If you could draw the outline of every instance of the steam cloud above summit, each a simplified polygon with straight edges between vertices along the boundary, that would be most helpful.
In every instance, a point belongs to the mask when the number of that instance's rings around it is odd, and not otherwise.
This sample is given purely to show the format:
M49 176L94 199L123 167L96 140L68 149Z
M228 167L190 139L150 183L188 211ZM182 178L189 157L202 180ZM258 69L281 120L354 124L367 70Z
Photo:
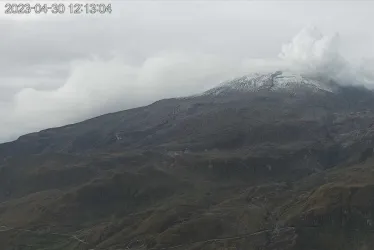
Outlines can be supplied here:
M335 80L339 83L345 85L364 85L369 88L374 88L374 65L373 60L363 59L357 62L350 62L341 54L340 47L340 37L338 33L330 35L323 35L315 26L307 26L292 38L290 42L282 45L281 50L278 56L278 59L262 60L262 64L257 61L253 61L249 60L249 63L252 67L253 71L272 71L281 70L305 74L323 76ZM261 65L263 67L256 68Z
M127 3L117 7L117 15L90 19L83 18L49 19L38 18L31 20L8 20L0 15L0 31L6 35L0 46L0 128L0 142L13 139L23 134L79 121L102 114L145 105L162 98L190 95L204 91L228 79L249 73L281 70L323 75L337 80L343 84L364 84L369 87L374 86L374 50L370 47L374 41L374 34L358 25L371 16L370 7L356 4L349 7L352 18L347 17L346 9L325 3L323 8L309 0L310 16L301 10L306 6L295 3L293 5L268 3L217 3L214 8L208 3L133 3ZM314 26L303 26L307 23L315 23L319 27L323 27L325 35ZM346 19L350 19L345 24L340 21ZM269 18L264 20L264 11ZM268 12L274 7L278 10ZM318 17L312 11L320 13Z
M339 51L339 34L334 34L330 36L325 36L315 27L311 26L303 29L294 37L290 43L282 46L282 50L278 57L290 63L291 70L296 70L319 74L337 74L346 67L346 63Z

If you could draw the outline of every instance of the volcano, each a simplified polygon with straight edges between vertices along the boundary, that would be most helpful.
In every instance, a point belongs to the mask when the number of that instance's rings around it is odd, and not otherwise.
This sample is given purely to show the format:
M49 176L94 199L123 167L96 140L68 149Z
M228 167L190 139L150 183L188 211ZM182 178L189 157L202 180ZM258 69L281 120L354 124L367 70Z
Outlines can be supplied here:
M198 95L161 100L147 106L108 114L78 123L25 135L12 142L0 144L0 249L7 249L25 246L31 249L216 249L222 246L244 249L280 249L299 250L364 249L358 247L374 245L373 236L374 205L371 198L374 193L373 151L374 145L374 92L363 87L342 85L326 77L277 71L264 74L257 73L230 80Z

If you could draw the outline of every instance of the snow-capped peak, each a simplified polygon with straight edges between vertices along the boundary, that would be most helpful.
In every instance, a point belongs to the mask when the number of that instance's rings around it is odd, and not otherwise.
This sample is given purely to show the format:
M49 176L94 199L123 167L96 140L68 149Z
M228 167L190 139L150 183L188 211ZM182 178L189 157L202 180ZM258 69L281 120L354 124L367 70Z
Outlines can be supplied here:
M237 78L231 81L227 81L212 89L205 92L204 91L204 95L216 95L228 92L238 91L243 92L254 92L262 90L275 91L287 91L294 92L300 89L306 89L314 91L321 91L334 92L334 87L331 83L315 79L308 77L295 73L277 71L273 73L263 74L256 73Z

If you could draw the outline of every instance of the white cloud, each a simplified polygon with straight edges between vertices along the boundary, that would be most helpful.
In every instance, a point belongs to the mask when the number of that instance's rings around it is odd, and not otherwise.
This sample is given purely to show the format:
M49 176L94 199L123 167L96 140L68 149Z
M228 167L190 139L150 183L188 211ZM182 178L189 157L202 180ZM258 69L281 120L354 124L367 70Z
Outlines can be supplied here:
M65 83L57 89L51 90L38 90L34 88L24 88L15 95L10 105L11 111L6 117L14 130L12 134L16 134L20 132L28 132L78 121L109 112L136 107L164 98L189 95L201 92L231 77L251 72L283 70L298 71L304 73L326 74L333 78L341 77L344 70L344 79L365 79L367 84L372 84L374 79L371 69L374 61L366 59L365 67L358 67L348 64L341 55L338 48L339 39L338 35L324 36L315 27L307 27L295 36L290 43L283 45L279 58L261 59L233 60L212 55L200 54L188 54L180 52L164 52L147 59L138 67L129 65L119 58L104 60L96 58L76 61L71 64L70 74ZM9 130L0 132L0 137L4 138L9 134ZM15 125L27 121L20 127Z

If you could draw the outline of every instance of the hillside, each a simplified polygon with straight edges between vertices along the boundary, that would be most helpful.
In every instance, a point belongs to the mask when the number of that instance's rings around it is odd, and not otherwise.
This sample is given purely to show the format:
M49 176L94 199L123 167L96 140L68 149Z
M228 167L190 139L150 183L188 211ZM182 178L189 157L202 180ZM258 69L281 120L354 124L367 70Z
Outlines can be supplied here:
M78 123L22 136L15 141L0 145L0 249L96 249L238 249L291 250L367 250L373 245L374 205L372 198L374 190L374 92L363 87L343 86L329 79L279 72L241 77L224 83L200 95L162 100L147 106L105 115Z

